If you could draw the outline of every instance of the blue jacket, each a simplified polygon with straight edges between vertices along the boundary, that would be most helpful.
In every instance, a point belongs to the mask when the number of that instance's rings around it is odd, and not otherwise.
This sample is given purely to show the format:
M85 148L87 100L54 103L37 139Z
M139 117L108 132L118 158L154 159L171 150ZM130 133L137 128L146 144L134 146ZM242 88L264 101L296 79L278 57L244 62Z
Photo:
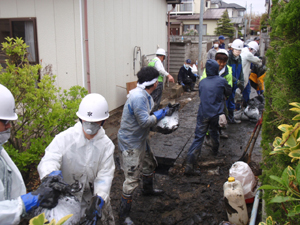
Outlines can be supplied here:
M244 76L242 66L242 60L240 55L237 59L233 54L231 50L229 53L229 58L227 62L227 66L228 65L232 67L232 71L233 85L236 85L238 80L240 80L241 83L244 84Z
M219 44L219 48L221 49L225 49L225 43L221 43L223 44Z
M224 101L223 103L224 95L228 97L231 93L232 88L228 83L226 79L220 76L219 75L219 64L214 60L208 60L206 64L206 71L207 77L199 83L199 89L200 103L199 107L198 114L201 120L214 117L224 113Z

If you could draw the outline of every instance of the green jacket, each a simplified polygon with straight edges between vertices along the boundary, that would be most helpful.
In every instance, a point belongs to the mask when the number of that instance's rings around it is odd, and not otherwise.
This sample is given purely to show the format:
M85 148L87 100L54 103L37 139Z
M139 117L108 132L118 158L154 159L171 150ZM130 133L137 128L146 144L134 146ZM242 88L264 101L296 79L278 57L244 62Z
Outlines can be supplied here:
M233 85L232 78L233 80L232 75L232 69L231 67L227 65L225 69L225 72L222 74L220 76L226 79L229 85L232 87ZM206 74L206 69L205 68L201 77L200 81L208 76Z

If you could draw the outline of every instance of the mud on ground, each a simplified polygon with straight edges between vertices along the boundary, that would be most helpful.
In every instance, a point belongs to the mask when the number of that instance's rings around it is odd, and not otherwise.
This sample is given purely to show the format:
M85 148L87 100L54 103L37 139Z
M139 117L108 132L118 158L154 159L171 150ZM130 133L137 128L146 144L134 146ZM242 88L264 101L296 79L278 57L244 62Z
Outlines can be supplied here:
M143 196L141 191L142 181L133 196L132 209L130 215L135 224L148 225L156 225L160 224L169 225L173 224L182 225L192 225L196 224L211 225L217 225L224 221L228 221L223 200L223 184L228 180L230 166L240 158L253 129L256 124L249 122L242 122L242 124L229 125L225 132L229 134L229 139L225 140L221 139L220 146L220 154L216 157L212 156L209 146L203 145L202 152L198 160L201 176L188 176L183 175L184 158L177 160L173 167L163 166L158 166L155 178L155 186L164 190L165 194L159 197L149 196ZM117 144L115 139L116 149L115 153L116 165L116 169L111 191L111 203L117 225L119 223L118 213L122 191L122 186L124 179L124 175L118 164L119 160ZM256 176L260 175L259 165L261 154L257 149L259 149L260 137L259 137L256 144L256 148L252 155L253 161L250 166ZM198 93L193 92L189 93L184 93L177 101L181 101L182 107L192 100L192 104L199 105L199 100ZM248 211L249 217L252 209L252 204L248 204ZM259 214L256 225L261 220ZM194 136L187 144L189 146ZM209 162L209 165L202 165ZM183 135L179 133L176 135Z

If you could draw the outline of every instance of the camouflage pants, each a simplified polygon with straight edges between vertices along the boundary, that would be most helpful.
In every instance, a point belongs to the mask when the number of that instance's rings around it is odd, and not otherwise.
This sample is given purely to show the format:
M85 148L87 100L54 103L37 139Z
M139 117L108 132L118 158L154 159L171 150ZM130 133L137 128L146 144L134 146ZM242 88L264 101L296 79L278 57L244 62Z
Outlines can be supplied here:
M144 147L141 151L141 149L131 149L126 151L122 151L121 154L121 168L123 169L125 177L125 180L123 184L123 193L127 195L132 195L135 189L138 187L140 174L141 172L146 175L148 175L152 174L155 169L157 165L157 162L147 141L146 144L146 150Z

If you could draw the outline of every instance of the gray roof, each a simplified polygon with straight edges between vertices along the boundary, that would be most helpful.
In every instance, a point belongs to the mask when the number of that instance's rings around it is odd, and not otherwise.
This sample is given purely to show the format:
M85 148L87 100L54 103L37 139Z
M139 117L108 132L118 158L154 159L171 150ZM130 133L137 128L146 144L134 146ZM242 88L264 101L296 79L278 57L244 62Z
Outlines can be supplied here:
M211 0L211 4L217 4L222 0Z
M241 9L246 10L246 8L239 5L235 3L226 3L222 1L221 0L221 4L220 8L230 8Z
M211 9L207 9L204 14L203 17L203 19L220 19L226 10L227 9L213 8L209 8Z
M208 9L207 9L204 14L203 17L204 20L219 20L222 16L226 9L212 8ZM179 16L175 19L180 20L199 20L199 15L201 14L196 14L192 15L185 15Z
M232 17L231 19L230 17L231 23L235 24L239 24L243 23L243 17Z

